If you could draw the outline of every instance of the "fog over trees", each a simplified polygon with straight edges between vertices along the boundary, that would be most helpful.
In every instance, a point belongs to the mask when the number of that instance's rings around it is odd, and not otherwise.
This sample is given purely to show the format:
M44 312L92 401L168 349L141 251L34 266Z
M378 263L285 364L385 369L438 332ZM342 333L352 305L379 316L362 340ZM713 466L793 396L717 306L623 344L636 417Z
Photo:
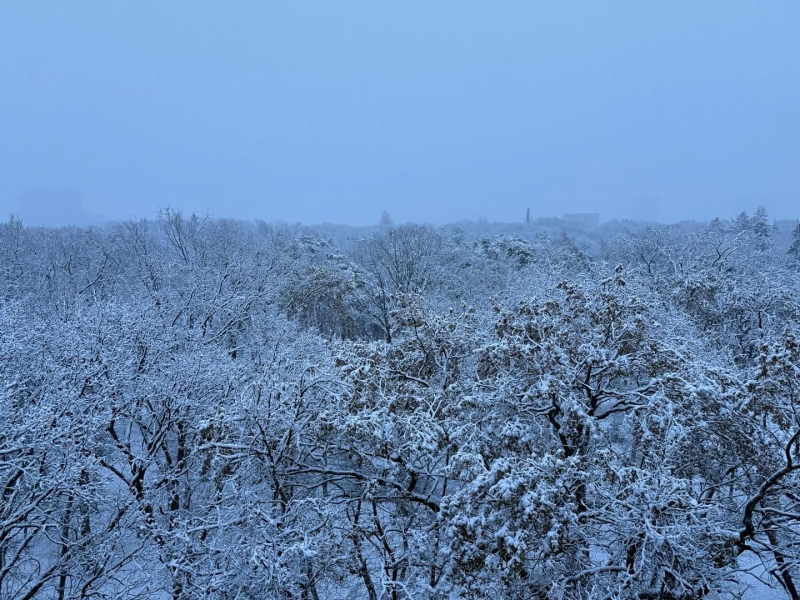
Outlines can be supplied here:
M163 208L157 218L91 227L31 228L14 216L0 226L0 599L345 599L587 599L800 598L800 223L772 220L765 210L670 226L618 220L595 227L551 218L509 224L464 222L441 227L394 223L387 212L374 227L280 225L209 217Z

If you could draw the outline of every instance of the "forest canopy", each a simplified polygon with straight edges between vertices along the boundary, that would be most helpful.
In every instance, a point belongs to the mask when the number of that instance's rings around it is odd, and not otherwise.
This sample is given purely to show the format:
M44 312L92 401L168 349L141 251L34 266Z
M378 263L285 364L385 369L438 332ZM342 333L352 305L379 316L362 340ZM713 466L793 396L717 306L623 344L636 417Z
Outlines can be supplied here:
M800 223L771 221L761 207L752 215L666 226L623 221L588 227L552 219L515 224L395 225L387 213L376 227L301 226L233 221L163 209L158 218L93 227L29 228L13 216L0 229L0 599L44 598L378 599L433 598L677 599L757 597L769 587L781 597L798 599L800 560Z

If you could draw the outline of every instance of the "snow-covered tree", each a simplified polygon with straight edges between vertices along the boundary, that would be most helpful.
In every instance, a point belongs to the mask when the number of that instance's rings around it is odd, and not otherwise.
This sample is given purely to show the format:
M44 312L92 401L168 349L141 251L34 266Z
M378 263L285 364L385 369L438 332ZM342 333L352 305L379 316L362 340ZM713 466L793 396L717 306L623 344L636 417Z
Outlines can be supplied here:
M443 229L410 225L357 228L254 224L161 211L160 218L92 228L30 228L13 217L0 228L0 598L306 599L360 597L376 600L467 598L739 598L752 575L789 598L798 598L800 514L799 332L800 298L788 225L770 230L764 210L742 216L735 225L687 223L658 229L621 221L589 231L571 230L558 220L503 225L465 222Z

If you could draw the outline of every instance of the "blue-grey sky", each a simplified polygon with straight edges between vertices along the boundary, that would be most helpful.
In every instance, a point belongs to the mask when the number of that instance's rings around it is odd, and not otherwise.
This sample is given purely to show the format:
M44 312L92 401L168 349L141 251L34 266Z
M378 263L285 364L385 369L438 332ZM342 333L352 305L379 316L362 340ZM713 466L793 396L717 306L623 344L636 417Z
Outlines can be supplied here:
M731 216L764 203L772 217L800 217L800 3L795 0L748 1L444 0L293 2L281 0L118 2L0 1L0 211L20 213L27 222L47 221L39 197L82 203L84 214L118 218L154 215L158 207L206 211L218 216L309 222L375 223L385 209L398 221L446 222L462 219L521 220L528 205L535 216L596 209L605 217L648 216L655 203L661 220Z

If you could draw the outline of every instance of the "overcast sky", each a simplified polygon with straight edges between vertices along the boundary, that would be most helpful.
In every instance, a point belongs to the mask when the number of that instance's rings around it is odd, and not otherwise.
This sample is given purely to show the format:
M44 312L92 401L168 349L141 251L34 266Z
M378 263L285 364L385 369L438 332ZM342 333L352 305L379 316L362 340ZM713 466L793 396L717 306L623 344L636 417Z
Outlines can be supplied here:
M733 215L763 203L773 217L800 217L800 4L797 0L745 1L452 0L354 1L208 1L110 2L0 1L0 210L19 213L29 222L103 215L112 219L153 215L163 205L222 216L308 222L375 223L387 209L397 221L447 222L462 219L521 220L528 206L535 216L599 210L603 218L657 215L663 221ZM43 209L49 200L75 204L60 212Z

